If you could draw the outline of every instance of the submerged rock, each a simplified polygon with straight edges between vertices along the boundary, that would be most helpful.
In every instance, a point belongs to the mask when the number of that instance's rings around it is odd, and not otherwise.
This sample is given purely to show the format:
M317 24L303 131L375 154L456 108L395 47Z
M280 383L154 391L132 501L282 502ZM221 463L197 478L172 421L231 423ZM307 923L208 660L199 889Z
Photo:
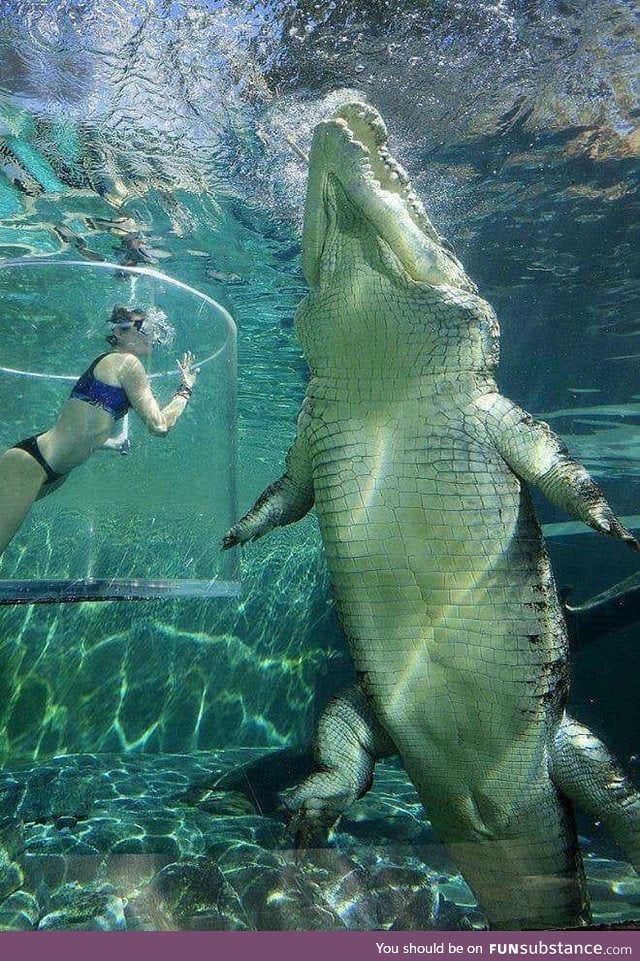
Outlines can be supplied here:
M9 854L4 848L0 847L0 901L6 898L21 887L24 879L22 870L18 863L12 861Z
M220 853L216 864L234 890L243 910L247 925L252 930L330 930L343 929L345 925L337 912L326 902L318 885L306 873L303 865L294 858L272 851L268 851L255 844L239 844Z
M166 866L151 880L150 889L161 901L165 915L174 920L177 928L192 930L229 930L246 929L241 903L236 893L217 866L206 858L200 858L193 864L173 863Z
M290 779L281 763L263 791L256 782L268 761L252 764L258 752L232 750L191 756L181 755L78 756L52 759L41 768L0 774L0 807L4 812L8 850L0 851L0 930L429 930L472 930L484 926L472 894L434 840L409 780L395 762L380 762L372 791L345 816L333 841L320 849L294 850L281 816L277 788ZM594 890L597 922L640 919L640 890L630 866L593 854L586 858L587 872ZM21 822L16 812L39 817ZM249 789L244 776L251 770Z
M71 817L75 820L85 818L91 810L95 798L99 790L99 786L93 778L87 776L87 771L79 770L76 765L69 763L61 767L49 765L25 773L20 780L10 774L3 774L0 783L0 815L8 816L25 823L45 821Z
M31 930L36 926L40 911L39 903L33 895L23 890L14 892L0 904L0 930Z
M67 884L52 897L49 904L49 912L43 917L38 926L38 930L85 930L98 931L121 930L127 928L124 911L125 903L122 898L115 896L111 890L89 887L84 888L75 884Z

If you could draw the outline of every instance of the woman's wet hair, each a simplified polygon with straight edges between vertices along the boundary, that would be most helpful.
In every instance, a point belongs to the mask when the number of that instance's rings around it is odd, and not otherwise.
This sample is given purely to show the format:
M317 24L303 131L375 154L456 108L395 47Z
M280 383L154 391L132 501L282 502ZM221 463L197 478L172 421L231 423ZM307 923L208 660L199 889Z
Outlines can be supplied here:
M147 318L147 312L142 308L128 308L122 305L116 305L113 309L108 322L112 325L116 326L133 324L134 319L143 320ZM114 332L105 337L107 342L111 346L116 346L118 339Z
M114 306L109 322L117 325L122 324L133 323L134 318L143 320L147 318L147 311L142 308L128 308L122 305Z

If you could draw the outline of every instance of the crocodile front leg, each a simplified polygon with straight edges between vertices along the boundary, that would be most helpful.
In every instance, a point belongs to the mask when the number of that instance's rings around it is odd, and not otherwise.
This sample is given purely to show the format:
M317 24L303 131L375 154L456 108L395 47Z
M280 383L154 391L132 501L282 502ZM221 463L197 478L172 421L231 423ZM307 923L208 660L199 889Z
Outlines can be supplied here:
M570 456L564 444L546 423L537 421L523 409L498 393L492 392L483 396L477 403L478 409L486 412L486 425L489 436L508 465L518 477L530 484L537 486L550 502L566 511L574 518L587 524L597 531L624 540L632 549L639 550L640 544L629 530L625 528L614 514L600 489L583 466Z
M298 419L298 430L296 438L286 457L286 470L282 477L265 489L250 509L225 535L222 541L222 548L226 549L258 539L275 528L294 523L306 515L314 505L314 490L308 445L305 432L309 417L305 401Z
M359 685L354 685L332 699L321 716L315 735L314 752L319 769L300 784L283 795L285 805L293 814L289 827L297 847L319 847L326 843L328 834L348 807L367 792L371 785L375 761L379 758L395 753L395 748L375 718L368 698Z

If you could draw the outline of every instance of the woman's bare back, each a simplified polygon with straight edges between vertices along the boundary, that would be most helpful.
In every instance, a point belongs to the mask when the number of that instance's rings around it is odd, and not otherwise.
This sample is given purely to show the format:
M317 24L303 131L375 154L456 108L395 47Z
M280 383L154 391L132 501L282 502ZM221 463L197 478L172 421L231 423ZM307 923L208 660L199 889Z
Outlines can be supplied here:
M104 407L71 396L67 401L58 419L52 428L39 436L38 443L43 455L55 472L62 474L66 474L89 458L113 434L115 419ZM96 379L107 386L120 387L120 374L129 354L113 352L102 357L96 365L93 372Z

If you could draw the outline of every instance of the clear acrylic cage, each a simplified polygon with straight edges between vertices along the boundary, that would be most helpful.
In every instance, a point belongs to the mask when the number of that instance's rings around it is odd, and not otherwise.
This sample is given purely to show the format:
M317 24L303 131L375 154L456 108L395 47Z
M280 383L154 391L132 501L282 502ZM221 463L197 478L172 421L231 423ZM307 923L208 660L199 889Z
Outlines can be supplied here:
M108 319L115 305L154 307L163 310L176 331L173 345L155 347L148 368L152 389L162 407L180 384L176 359L190 349L201 371L189 407L166 438L152 436L133 411L128 416L129 452L97 451L73 472L57 491L37 501L0 560L0 604L171 597L238 596L240 589L236 552L221 552L219 541L236 516L236 327L229 313L211 298L152 269L97 263L33 258L2 262L0 269L0 403L3 413L0 434L2 450L53 425L74 383L95 357L107 350Z

